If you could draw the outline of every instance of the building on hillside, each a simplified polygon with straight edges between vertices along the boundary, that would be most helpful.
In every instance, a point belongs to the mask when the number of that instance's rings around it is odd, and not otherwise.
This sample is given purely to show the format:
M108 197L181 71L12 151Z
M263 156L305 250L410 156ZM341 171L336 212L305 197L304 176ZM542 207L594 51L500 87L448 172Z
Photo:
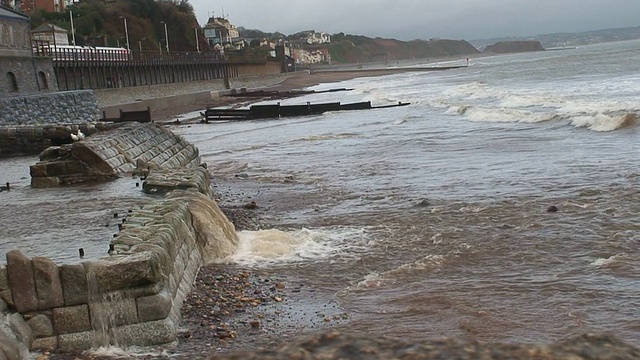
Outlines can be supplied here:
M33 40L39 43L47 43L51 45L69 45L68 36L68 31L65 29L52 24L42 24L36 28L31 31Z
M63 0L14 0L14 8L24 12L28 14L31 14L39 10L43 10L49 12L61 12L65 10L65 1Z
M211 17L203 29L205 37L210 45L213 46L219 44L223 46L228 45L235 47L240 44L244 44L244 40L240 38L238 30L236 26L230 23L227 19L219 17Z
M310 50L301 48L294 48L292 52L296 64L306 64L331 63L331 57L329 52L327 48L318 48Z
M30 95L45 92L57 92L57 86L51 58L34 58L32 50L30 18L24 14L7 7L0 7L0 97Z
M318 33L314 31L308 34L306 40L307 44L319 44L330 43L331 39L330 35L324 32Z

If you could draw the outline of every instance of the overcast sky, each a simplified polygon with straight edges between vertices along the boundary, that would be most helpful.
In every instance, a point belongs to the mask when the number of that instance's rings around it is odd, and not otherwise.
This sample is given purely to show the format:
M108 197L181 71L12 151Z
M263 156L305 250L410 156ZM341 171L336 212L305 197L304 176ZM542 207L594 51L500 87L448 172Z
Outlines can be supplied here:
M523 36L561 32L577 32L610 28L640 26L640 0L298 0L225 0L221 1L203 0L188 0L193 6L200 24L205 26L208 17L225 15L234 25L270 32L278 31L288 35L305 30L323 31L331 34L341 32L372 37L394 38L403 40L441 38L473 40L492 37Z

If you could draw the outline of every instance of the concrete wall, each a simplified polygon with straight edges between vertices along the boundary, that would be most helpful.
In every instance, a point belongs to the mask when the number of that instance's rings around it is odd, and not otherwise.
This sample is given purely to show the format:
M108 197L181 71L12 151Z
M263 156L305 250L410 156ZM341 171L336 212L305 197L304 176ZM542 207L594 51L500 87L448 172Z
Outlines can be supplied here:
M82 350L105 345L130 346L145 346L175 341L182 303L191 288L198 270L206 259L227 256L235 251L239 242L234 228L210 197L210 179L208 171L200 164L197 148L165 129L154 124L129 124L66 147L50 148L43 155L56 159L33 165L32 173L85 169L112 174L141 170L149 173L143 185L144 192L154 195L157 200L122 217L121 231L104 247L108 257L94 261L60 265L45 257L26 258L18 249L7 252L7 266L0 266L0 308L14 314L12 329L19 341L32 350ZM15 353L17 348L7 335L0 333L0 351ZM67 161L59 161L59 151L69 153Z
M100 113L98 109L96 97L92 90L84 91L62 92L47 94L10 97L6 98L0 98L0 126L16 125L55 124L82 124L100 119Z

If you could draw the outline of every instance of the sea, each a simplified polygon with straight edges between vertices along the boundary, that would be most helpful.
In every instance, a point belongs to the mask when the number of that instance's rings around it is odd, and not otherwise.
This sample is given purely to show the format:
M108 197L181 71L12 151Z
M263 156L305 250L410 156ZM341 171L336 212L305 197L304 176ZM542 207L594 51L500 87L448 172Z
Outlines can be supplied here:
M640 346L640 68L640 40L558 50L472 58L467 67L442 71L417 71L377 77L364 77L309 88L315 90L345 88L351 91L318 93L279 101L283 104L371 101L373 107L408 102L408 106L355 111L336 111L313 116L178 126L171 129L197 146L212 175L217 191L229 185L257 204L262 214L260 230L238 232L242 243L234 256L209 260L221 266L266 273L281 278L292 291L284 316L264 325L250 341L238 339L239 347L257 348L330 329L372 336L388 335L405 339L457 337L490 342L548 343L586 333L609 333L633 345ZM6 220L0 231L3 247L23 246L31 256L52 253L62 261L76 259L79 246L102 256L115 229L112 212L127 211L127 203L145 201L129 178L106 187L84 187L62 194L28 187L28 171L22 168L31 158L0 161L16 179L17 191L0 194L0 216ZM81 203L83 211L79 218L39 216L22 225L20 214ZM413 62L414 67L466 65L466 58L442 62ZM97 246L63 241L75 235L99 239ZM49 226L54 230L31 234L29 228ZM38 244L40 236L47 236L47 245ZM87 221L102 224L88 230ZM118 191L126 180L127 192Z

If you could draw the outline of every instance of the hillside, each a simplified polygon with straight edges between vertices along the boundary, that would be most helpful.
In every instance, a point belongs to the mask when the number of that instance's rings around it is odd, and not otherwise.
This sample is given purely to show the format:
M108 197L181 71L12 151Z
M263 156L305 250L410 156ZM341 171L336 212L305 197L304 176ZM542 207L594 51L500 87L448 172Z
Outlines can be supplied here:
M363 36L335 34L330 44L326 44L331 56L333 62L342 63L351 63L381 61L392 61L404 59L412 59L436 57L453 56L459 55L461 56L479 53L479 51L469 43L463 40L447 40L435 39L427 41L423 40L403 41L392 39L374 38L370 38Z

